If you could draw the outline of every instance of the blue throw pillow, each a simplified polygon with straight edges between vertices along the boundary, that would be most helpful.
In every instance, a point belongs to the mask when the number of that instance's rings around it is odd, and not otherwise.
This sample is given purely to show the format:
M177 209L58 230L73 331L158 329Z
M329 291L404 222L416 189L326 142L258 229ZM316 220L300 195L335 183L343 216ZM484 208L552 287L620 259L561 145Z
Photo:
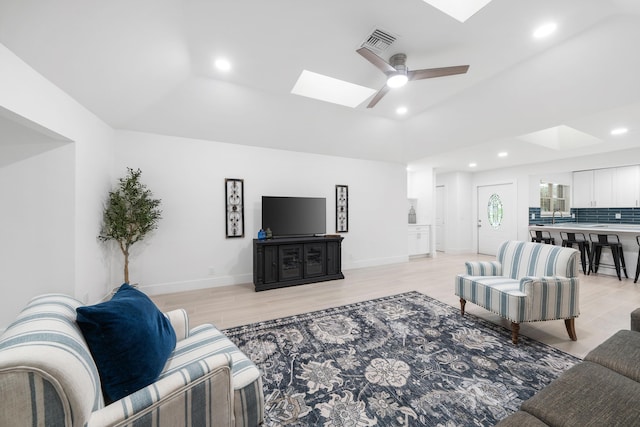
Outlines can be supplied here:
M175 332L168 319L145 294L124 283L111 300L91 306L77 307L77 322L86 340L100 375L105 400L110 403L128 395L156 381L163 369L176 344Z

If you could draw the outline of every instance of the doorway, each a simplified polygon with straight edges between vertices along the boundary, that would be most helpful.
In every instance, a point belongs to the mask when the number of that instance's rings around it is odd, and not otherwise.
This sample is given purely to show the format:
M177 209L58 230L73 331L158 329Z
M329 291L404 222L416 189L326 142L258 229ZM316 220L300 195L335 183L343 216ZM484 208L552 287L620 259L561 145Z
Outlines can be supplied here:
M445 210L445 202L444 198L445 194L445 187L441 185L442 186L436 186L436 203L435 226L435 245L436 251L445 252L445 218L444 214Z
M505 240L517 240L516 201L516 196L515 185L512 183L505 184L482 186L478 186L477 190L478 246L478 254L496 255L498 246Z

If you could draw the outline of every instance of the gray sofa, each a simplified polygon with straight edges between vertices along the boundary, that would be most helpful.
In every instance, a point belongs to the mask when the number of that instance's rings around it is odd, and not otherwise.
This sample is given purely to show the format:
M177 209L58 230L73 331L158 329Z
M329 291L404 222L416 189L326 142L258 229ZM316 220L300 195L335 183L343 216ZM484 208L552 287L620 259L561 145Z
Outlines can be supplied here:
M521 427L548 426L640 426L640 325L640 308L631 313L631 330L620 330L589 353L582 362L575 365L535 395L523 403L519 411L502 420L497 426L502 427L516 426Z

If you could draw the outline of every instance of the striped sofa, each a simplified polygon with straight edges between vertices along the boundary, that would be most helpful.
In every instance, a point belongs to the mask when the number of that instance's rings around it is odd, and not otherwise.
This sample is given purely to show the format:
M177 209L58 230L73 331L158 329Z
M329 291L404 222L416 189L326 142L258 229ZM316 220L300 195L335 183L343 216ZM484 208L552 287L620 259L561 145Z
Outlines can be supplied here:
M15 320L0 337L0 425L5 426L240 426L248 427L262 424L264 401L260 371L234 344L212 325L206 324L190 329L186 312L182 309L166 313L176 333L177 344L160 377L156 382L126 397L105 406L98 371L76 321L76 307L82 305L80 301L65 295L47 294L32 299Z
M459 274L455 280L455 294L460 297L461 311L463 315L467 300L511 321L512 341L517 344L520 322L564 319L567 331L571 340L577 340L574 320L579 314L579 283L577 267L579 252L575 249L537 243L513 241L506 241L499 246L496 261L487 261L465 262L466 274Z

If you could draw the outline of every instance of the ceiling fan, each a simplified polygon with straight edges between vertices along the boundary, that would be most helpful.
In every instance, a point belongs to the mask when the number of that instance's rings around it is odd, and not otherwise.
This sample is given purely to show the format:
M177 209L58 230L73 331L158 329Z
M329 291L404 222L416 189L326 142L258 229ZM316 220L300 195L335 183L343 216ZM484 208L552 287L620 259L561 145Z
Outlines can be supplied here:
M406 55L401 53L393 55L388 62L387 62L365 47L355 50L362 56L383 72L387 77L387 81L384 87L380 89L367 106L367 108L371 108L375 106L386 93L392 88L401 87L410 80L418 80L466 73L469 67L469 65L414 70L408 70L406 63Z

